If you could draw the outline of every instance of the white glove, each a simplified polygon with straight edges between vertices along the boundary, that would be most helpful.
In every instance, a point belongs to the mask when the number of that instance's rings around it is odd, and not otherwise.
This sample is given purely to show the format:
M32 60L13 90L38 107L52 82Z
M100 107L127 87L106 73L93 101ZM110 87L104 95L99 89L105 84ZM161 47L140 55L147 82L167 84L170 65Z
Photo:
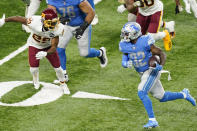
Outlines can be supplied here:
M137 1L133 3L134 8L135 7L139 7L142 6L140 1Z
M37 53L36 56L37 61L38 59L42 59L47 56L47 52L43 51L41 51Z
M5 23L5 14L3 14L3 16L0 20L0 27L2 27Z
M132 68L133 63L130 59L127 63L127 67L130 68Z
M123 13L126 9L124 5L123 4L119 6L118 5L117 12L119 13Z

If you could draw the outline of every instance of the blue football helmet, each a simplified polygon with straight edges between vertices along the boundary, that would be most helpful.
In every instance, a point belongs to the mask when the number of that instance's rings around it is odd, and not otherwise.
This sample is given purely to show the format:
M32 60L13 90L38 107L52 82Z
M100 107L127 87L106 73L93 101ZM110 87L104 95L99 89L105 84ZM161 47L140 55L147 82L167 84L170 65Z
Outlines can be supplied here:
M121 36L120 34L121 39L127 42L131 42L129 41L136 39L140 36L142 35L141 30L141 28L139 24L135 22L129 22L127 23L123 26L123 27L121 31Z

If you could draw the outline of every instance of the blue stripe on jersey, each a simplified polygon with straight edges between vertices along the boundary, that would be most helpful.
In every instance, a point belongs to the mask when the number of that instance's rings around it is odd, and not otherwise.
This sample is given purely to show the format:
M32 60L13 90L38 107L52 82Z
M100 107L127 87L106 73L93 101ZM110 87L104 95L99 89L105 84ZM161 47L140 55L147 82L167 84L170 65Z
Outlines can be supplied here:
M143 87L143 92L145 90L146 93L149 91L153 84L159 73L159 71L152 70L146 82Z

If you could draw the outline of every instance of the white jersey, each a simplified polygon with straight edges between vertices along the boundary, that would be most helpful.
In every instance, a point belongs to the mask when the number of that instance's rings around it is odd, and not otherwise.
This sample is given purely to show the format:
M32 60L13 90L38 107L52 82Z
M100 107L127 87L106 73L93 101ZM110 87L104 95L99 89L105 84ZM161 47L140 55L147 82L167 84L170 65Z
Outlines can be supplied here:
M139 7L139 13L143 15L144 16L148 16L152 15L157 12L159 11L163 11L163 3L159 0L144 0L144 7Z
M31 17L32 21L26 25L31 29L31 33L27 41L27 44L28 42L29 46L32 46L39 49L43 49L51 46L51 41L53 37L54 39L54 37L63 35L64 29L64 28L63 24L59 23L55 28L53 31L43 31L43 25L41 21L41 16L33 16Z

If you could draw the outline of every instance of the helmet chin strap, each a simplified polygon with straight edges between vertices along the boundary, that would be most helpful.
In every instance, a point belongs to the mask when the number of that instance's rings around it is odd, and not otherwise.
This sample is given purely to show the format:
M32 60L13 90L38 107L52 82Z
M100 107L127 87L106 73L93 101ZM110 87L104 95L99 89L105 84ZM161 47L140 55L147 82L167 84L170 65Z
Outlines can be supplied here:
M49 28L44 26L43 24L42 30L43 32L48 31L49 31Z

